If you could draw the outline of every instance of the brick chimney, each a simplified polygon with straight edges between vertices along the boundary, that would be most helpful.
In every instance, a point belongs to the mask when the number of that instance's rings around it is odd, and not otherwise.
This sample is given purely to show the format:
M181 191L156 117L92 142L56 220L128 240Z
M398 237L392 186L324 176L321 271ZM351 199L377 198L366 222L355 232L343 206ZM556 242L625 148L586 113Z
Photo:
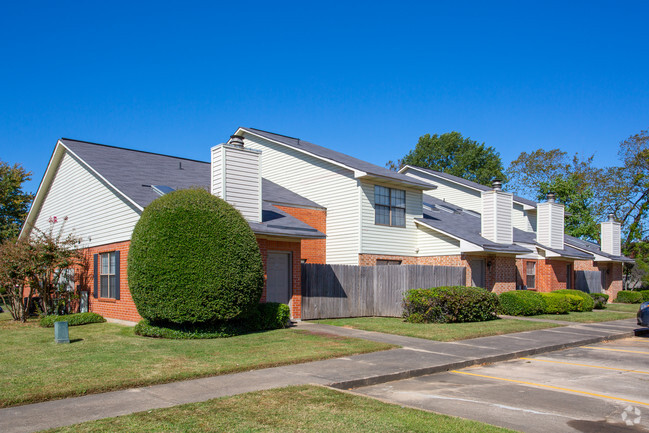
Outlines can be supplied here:
M492 182L492 191L482 191L481 236L493 242L503 244L513 244L513 224L512 220L513 198L513 194L502 191L502 182L496 178Z
M613 214L608 214L608 221L606 221L601 223L601 250L606 253L616 256L621 256L621 223L615 221Z
M211 190L213 194L225 200L239 210L246 220L252 222L261 222L261 151L245 148L243 137L233 135L227 143L214 146L211 150Z
M554 193L548 193L546 203L537 203L537 242L549 248L564 249L564 206L556 202Z

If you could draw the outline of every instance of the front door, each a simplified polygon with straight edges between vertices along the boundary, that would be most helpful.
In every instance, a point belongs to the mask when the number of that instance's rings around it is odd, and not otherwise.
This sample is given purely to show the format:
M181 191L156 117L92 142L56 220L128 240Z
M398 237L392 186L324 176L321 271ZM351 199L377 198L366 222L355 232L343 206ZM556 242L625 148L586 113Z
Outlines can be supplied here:
M572 289L572 283L573 269L573 265L568 263L566 272L567 276L566 283L566 288L568 289Z
M266 301L288 304L291 298L291 252L269 252L267 259L267 290Z
M485 288L485 261L482 259L474 259L469 262L471 270L471 285L474 287L478 287Z

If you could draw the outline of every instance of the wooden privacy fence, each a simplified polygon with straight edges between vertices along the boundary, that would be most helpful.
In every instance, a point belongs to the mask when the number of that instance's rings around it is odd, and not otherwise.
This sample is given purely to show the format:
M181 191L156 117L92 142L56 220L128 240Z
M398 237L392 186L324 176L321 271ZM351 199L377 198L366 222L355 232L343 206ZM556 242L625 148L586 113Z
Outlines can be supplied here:
M431 266L417 265L380 266L327 265L319 264L302 264L302 319L375 316L402 317L402 302L404 294L408 289L458 285L464 286L466 282L466 272L464 267Z
M603 293L605 286L603 278L606 275L600 271L575 271L575 281L576 289L589 293Z

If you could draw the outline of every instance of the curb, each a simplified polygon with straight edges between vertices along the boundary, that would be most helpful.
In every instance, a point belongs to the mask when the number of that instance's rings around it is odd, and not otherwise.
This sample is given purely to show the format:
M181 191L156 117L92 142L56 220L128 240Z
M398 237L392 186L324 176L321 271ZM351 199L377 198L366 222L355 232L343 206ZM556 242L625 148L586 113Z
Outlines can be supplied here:
M400 380L407 379L469 367L477 365L506 361L514 359L586 345L632 337L639 336L649 335L649 328L644 328L631 331L604 336L585 338L579 341L529 349L498 355L489 356L472 360L462 361L441 365L408 370L400 372L374 376L359 379L337 382L329 384L330 387L342 390L349 390L360 387L369 386Z

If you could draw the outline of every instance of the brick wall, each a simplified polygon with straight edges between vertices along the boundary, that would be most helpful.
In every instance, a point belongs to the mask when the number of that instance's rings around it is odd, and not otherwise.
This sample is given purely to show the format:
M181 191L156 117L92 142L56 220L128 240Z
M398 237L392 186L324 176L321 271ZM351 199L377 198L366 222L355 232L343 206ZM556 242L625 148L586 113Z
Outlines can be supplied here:
M552 259L531 260L525 259L517 259L516 261L518 286L526 286L526 267L528 262L532 262L536 264L536 271L535 286L534 290L541 292L549 292L555 290L566 289L568 285L568 278L571 278L571 287L574 288L574 273L568 276L568 265L571 265L571 262L567 261Z
M575 262L575 270L590 271L599 271L605 273L605 290L609 297L609 302L612 302L617 296L618 292L622 290L623 286L623 263L611 263L613 262L606 263L582 260Z
M301 243L298 241L294 242L282 241L278 241L257 237L257 241L259 246L265 271L267 267L267 263L268 251L289 251L292 255L292 297L289 306L291 310L291 317L294 319L301 319ZM264 288L260 302L266 302L266 283L264 283ZM267 280L267 274L265 274L264 279Z
M277 208L318 230L326 235L326 210L309 209L283 206L276 205ZM306 260L309 263L326 264L326 239L303 239L301 242L301 258Z
M516 261L515 257L491 255L477 255L431 256L420 257L408 256L380 255L366 254L359 254L359 265L366 266L375 266L377 260L401 260L403 265L413 265L460 266L466 268L466 277L467 285L471 284L472 273L469 264L469 260L480 259L485 260L485 285L487 289L496 293L500 293L516 289ZM491 262L491 266L487 265Z

